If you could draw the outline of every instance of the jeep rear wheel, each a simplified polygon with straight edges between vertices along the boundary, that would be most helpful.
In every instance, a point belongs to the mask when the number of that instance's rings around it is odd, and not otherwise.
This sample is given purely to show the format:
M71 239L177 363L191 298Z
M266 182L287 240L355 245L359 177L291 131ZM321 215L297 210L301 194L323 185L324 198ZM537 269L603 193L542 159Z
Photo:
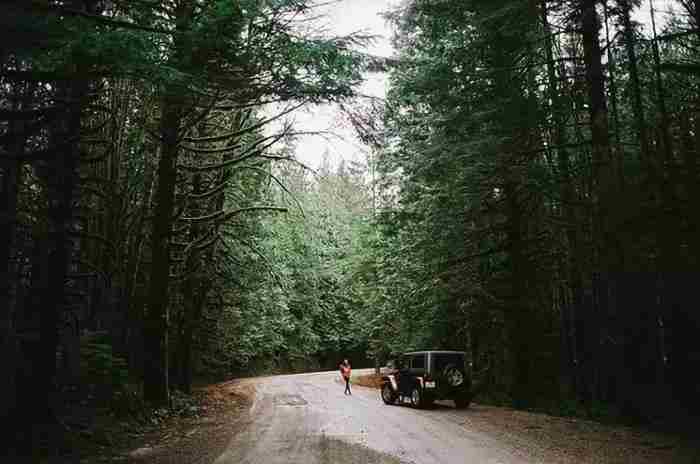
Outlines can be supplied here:
M382 387L381 394L383 402L388 405L395 404L397 396L389 383L385 383Z
M411 405L417 408L421 408L423 405L423 400L422 393L419 387L417 386L416 386L412 389L411 394Z

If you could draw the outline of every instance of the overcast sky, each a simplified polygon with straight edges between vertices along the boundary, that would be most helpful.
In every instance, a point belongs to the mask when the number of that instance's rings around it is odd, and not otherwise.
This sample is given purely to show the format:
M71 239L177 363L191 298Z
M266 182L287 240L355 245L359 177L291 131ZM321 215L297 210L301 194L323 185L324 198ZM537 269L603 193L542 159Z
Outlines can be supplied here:
M336 166L341 159L361 161L366 159L366 148L355 138L352 130L344 126L335 107L330 105L321 105L297 111L294 116L296 130L301 131L331 131L338 137L300 136L297 141L296 156L301 162L314 169L319 166L324 152L329 152L331 162ZM390 42L391 28L379 14L398 5L400 0L342 0L327 2L326 6L319 7L318 13L327 15L322 21L332 35L345 35L356 32L379 36L365 51L372 54L382 56L391 56L394 52ZM386 75L374 73L366 76L366 80L361 89L362 93L380 97L384 97L386 90ZM669 17L669 12L675 0L654 0L654 5L657 12L657 29L660 29ZM644 35L651 35L649 8L649 0L643 0L641 8L637 10L634 19L644 25Z
M342 159L361 161L366 159L366 148L355 138L352 129L344 127L335 107L331 105L322 105L295 112L295 128L299 131L331 131L339 137L302 136L297 139L296 157L305 164L316 169L320 164L324 152L328 151L331 161L335 166ZM356 32L379 36L364 51L377 56L390 56L394 53L390 43L391 29L380 14L398 3L398 0L339 0L319 8L318 12L328 15L322 20L331 34L340 36ZM374 73L366 76L366 80L361 89L361 93L384 98L386 88L386 75Z

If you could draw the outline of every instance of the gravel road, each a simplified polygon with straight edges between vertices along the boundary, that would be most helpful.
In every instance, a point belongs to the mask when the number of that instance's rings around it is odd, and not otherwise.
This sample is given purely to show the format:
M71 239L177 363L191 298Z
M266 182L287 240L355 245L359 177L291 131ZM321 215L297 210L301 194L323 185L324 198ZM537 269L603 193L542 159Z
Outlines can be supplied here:
M257 386L257 396L251 410L251 423L232 440L225 453L216 460L215 464L331 463L335 464L358 463L376 464L425 463L437 464L458 463L482 463L486 464L535 462L522 451L514 449L485 434L463 427L470 410L455 410L448 402L429 410L419 410L406 406L388 406L383 404L377 390L354 386L352 396L345 396L337 372L318 373L269 377L260 379ZM354 370L355 375L372 372Z

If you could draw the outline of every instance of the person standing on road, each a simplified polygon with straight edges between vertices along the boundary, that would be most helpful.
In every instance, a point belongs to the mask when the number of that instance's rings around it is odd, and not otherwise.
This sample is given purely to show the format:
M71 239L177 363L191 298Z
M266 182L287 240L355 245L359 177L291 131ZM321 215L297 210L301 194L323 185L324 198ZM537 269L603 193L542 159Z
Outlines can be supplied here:
M340 365L340 372L345 382L345 388L344 395L352 395L350 388L351 366L348 360L344 358L344 361Z

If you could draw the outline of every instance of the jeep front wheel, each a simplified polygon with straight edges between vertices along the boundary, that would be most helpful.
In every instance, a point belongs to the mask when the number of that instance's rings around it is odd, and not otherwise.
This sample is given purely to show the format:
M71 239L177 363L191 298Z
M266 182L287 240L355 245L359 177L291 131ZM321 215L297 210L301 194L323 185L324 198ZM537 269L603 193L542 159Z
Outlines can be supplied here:
M411 394L411 403L413 407L420 408L423 406L423 400L422 393L419 387L417 386L416 386L412 389Z
M391 384L385 383L382 387L381 394L383 402L388 405L395 404L397 396L390 385Z

